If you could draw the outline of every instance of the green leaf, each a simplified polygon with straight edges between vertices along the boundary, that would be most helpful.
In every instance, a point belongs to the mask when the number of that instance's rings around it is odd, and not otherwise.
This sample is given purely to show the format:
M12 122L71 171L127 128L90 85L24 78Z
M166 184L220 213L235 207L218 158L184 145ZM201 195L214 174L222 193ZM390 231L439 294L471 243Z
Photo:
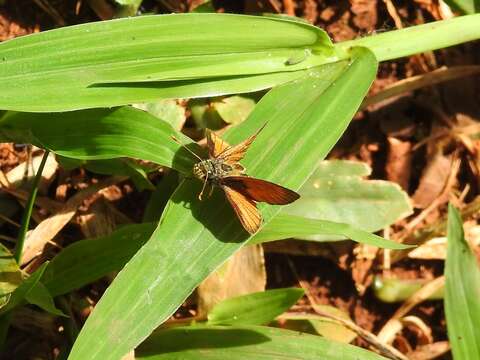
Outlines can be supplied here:
M190 360L196 359L209 360L218 360L222 359L237 360L251 359L268 360L287 359L296 360L339 360L379 360L385 358L372 352L354 346L325 339L321 337L293 331L257 326L210 326L206 327L196 326L181 327L158 331L136 350L136 359L147 360L175 359Z
M31 290L36 286L43 274L49 262L45 262L32 274L21 283L13 292L10 296L8 303L0 309L0 315L4 314L22 303L25 299Z
M27 294L25 298L28 303L33 304L50 313L57 316L62 316L67 317L64 313L56 307L52 296L49 292L47 288L39 280L35 285Z
M346 238L362 243L388 249L402 249L411 248L412 246L385 239L379 236L354 227L348 224L329 221L312 219L284 214L279 214L258 233L250 240L250 244L260 243L290 238L313 238L315 241L332 241L330 240L315 240L320 235L330 235L324 239L332 239L337 235L341 235Z
M6 41L0 44L0 79L3 85L0 91L0 109L27 111L61 111L97 107L104 107L154 101L163 98L185 98L254 91L267 88L301 77L306 69L336 60L330 40L324 31L314 26L289 20L230 14L170 14L168 15L146 16L89 23L47 31ZM287 60L306 51L308 55L303 62L293 65L288 64Z
M66 170L72 170L80 167L86 164L88 162L85 160L77 159L65 157L57 154L55 157L58 162L63 169ZM0 131L0 137L3 135L1 129ZM21 137L20 133L23 133L20 130L19 135L20 139ZM26 133L25 130L24 133Z
M459 213L453 206L449 204L447 239L448 237L447 254L445 269L445 307L448 335L454 359L476 359L480 358L480 318L480 271L476 257L471 250L464 237L462 221Z
M196 159L171 138L172 134L186 145L191 139L176 131L168 124L143 111L129 107L110 109L98 109L59 113L46 114L38 113L9 113L0 120L0 140L36 144L63 156L87 160L109 159L119 157L129 157L152 161L160 165L172 167L181 172L189 174ZM196 149L200 149L196 144L192 144Z
M172 196L152 237L121 271L89 317L72 349L70 360L90 358L119 359L149 335L153 329L170 317L197 285L224 262L249 239L249 235L243 229L223 194L218 190L206 201L201 202L196 198L202 184L198 181L188 179L182 183ZM253 133L269 120L266 126L251 146L243 161L252 176L272 181L296 190L305 182L315 169L319 159L323 159L344 131L360 104L376 74L376 60L367 49L354 49L350 61L337 63L310 70L304 79L275 88L262 98L248 119L224 136L224 140L234 145ZM278 212L280 208L263 204L259 206L266 225Z
M459 11L463 14L473 14L477 12L480 12L480 1L478 0L445 0L446 3L455 10Z
M7 303L8 299L8 295L12 293L22 282L22 275L17 263L14 258L10 251L2 244L0 244L0 307Z
M175 130L180 131L182 128L186 120L185 108L179 104L176 100L171 99L161 100L156 102L136 105L134 106L143 110L160 119L165 121L171 125Z
M154 224L147 223L145 224L125 225L108 236L100 238L83 240L75 243L63 249L49 264L42 279L43 284L53 296L58 296L79 288L101 278L114 271L120 270L127 262L149 238L154 228Z
M294 305L304 294L303 289L295 288L287 288L283 289L277 289L254 293L227 299L216 305L208 315L208 325L264 325L271 321Z
M236 96L225 97L213 102L212 105L216 110L220 116L226 123L235 125L240 123L244 121L253 110L256 104L255 100L251 97L243 95L234 95Z
M284 209L282 213L313 219L328 220L334 222L349 224L356 228L370 232L377 231L410 214L412 209L408 196L397 184L391 182L379 180L367 180L360 178L371 173L367 165L350 161L334 160L321 162L316 171L303 186L299 192L302 198ZM331 237L332 233L328 232L329 236L321 235L308 235L295 237L308 240L337 240L344 239L344 237Z

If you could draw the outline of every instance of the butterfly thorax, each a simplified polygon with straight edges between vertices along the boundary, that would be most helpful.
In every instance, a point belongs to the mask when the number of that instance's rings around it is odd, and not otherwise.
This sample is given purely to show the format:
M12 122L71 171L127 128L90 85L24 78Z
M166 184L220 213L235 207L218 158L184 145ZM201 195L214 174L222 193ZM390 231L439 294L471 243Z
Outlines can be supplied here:
M230 164L224 161L224 159L218 158L213 158L211 159L204 160L194 165L193 170L194 176L202 180L206 180L216 185L220 183L222 178L229 177L227 176L241 175L245 172L243 166L238 163Z

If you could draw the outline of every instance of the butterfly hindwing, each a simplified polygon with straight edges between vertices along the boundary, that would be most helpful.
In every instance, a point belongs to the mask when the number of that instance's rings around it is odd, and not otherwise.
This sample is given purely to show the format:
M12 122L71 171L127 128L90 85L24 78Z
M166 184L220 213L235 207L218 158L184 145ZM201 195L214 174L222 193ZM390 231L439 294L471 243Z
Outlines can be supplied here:
M262 220L261 215L256 206L255 202L247 197L241 193L232 188L227 185L222 185L222 189L223 189L225 193L227 198L244 228L251 234L253 234L259 229Z
M259 202L265 202L274 205L283 205L288 204L298 199L300 196L299 194L282 186L264 180L243 176L229 176L222 179L222 184L229 187L242 194L249 199Z

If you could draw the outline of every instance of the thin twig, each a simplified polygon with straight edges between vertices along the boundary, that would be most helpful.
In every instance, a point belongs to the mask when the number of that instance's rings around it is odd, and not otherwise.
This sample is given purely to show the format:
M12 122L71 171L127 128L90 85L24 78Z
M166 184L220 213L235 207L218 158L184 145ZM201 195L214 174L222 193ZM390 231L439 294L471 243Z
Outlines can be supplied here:
M392 1L390 0L383 0L383 1L385 4L388 12L390 16L393 20L397 29L402 29L403 27L402 21Z

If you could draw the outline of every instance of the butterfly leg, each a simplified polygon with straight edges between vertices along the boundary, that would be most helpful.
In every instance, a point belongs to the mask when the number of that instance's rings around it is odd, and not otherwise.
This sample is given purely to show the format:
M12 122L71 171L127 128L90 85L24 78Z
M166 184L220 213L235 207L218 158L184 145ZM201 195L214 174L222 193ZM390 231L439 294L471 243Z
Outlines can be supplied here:
M214 186L212 185L210 185L210 189L209 192L208 197L209 199L212 195L214 188Z
M203 199L203 194L206 188L206 187L208 180L208 175L207 178L206 176L203 184L202 189L198 196L198 198L201 202Z

